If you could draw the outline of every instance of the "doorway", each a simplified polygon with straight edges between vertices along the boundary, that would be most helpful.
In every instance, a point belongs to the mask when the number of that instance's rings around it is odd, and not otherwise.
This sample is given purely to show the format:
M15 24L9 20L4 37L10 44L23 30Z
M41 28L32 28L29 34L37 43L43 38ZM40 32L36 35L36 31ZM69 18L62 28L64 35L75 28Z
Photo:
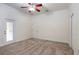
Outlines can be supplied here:
M14 37L13 33L14 35L14 29L13 31L14 27L14 22L11 20L7 20L6 23L6 41L8 42L9 41L13 41L14 40L13 36Z

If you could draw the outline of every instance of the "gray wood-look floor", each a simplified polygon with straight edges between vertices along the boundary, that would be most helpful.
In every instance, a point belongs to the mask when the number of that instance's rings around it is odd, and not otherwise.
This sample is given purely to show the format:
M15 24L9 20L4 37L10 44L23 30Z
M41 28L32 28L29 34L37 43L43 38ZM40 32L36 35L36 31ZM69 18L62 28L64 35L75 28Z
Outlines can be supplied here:
M72 47L71 49L67 43L65 43L57 42L45 40L37 39L31 38L33 39L29 39L18 42L13 43L2 47L0 47L0 55L72 55L73 53Z

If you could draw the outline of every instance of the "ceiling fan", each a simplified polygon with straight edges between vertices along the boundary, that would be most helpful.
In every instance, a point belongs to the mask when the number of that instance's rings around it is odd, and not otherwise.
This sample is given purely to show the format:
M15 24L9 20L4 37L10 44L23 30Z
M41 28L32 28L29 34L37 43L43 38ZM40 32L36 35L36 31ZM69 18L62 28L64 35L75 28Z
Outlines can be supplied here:
M40 3L28 3L28 5L20 7L23 8L27 8L29 12L35 11L40 12L41 11L41 7L44 6Z

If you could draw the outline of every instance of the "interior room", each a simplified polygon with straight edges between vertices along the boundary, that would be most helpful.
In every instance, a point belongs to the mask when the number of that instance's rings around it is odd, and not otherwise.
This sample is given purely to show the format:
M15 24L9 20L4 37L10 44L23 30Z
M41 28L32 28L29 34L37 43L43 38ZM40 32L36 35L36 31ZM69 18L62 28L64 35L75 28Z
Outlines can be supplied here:
M79 38L79 19L78 21L79 17L78 18L79 14L79 3L0 3L0 55L78 55L79 53L79 42L78 44Z

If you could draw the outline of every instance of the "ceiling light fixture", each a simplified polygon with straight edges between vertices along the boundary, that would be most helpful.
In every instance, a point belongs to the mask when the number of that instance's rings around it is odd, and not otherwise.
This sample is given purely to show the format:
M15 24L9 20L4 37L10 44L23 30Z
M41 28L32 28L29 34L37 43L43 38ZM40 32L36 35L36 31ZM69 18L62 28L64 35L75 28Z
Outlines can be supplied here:
M32 8L27 9L30 11L33 11L34 13L35 9L31 7Z

